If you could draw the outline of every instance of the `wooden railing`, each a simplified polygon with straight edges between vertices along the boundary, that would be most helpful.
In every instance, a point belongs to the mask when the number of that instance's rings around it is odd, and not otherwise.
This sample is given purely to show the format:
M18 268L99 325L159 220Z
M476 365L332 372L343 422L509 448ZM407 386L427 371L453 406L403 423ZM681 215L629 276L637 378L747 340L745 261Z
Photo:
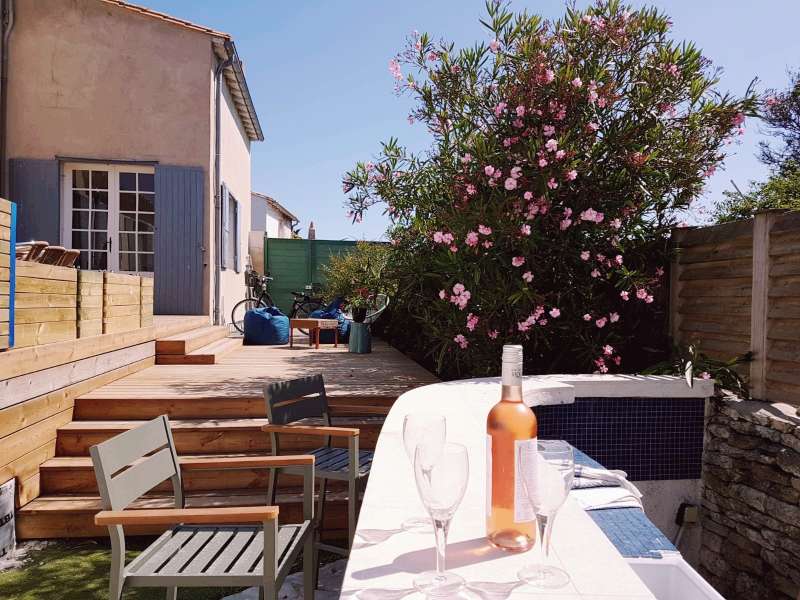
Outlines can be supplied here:
M673 338L680 343L698 342L701 350L711 356L726 359L752 351L755 359L743 369L750 380L751 392L754 398L800 405L800 214L769 211L758 214L754 219L709 227L677 229L672 234L678 252L672 266L670 319Z

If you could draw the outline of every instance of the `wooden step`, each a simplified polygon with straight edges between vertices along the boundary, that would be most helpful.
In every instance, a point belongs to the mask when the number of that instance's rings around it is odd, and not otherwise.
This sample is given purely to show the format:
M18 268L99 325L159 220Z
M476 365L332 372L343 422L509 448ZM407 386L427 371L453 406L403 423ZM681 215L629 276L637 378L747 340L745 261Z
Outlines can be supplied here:
M219 358L235 350L239 349L242 345L242 338L222 338L211 343L188 354L160 354L156 356L156 364L163 365L211 365L216 364Z
M90 457L55 457L44 462L40 467L40 479L41 493L45 495L70 494L97 494L97 484ZM267 489L269 471L265 469L227 469L225 470L190 470L182 473L183 488L187 493L231 489L248 489L262 492ZM278 478L278 491L295 490L302 486L302 477L288 474L281 474ZM172 486L168 479L153 490L159 492L171 492ZM255 456L247 453L218 455L228 457ZM255 455L263 457L263 452ZM333 484L330 489L337 489Z
M104 537L108 535L106 527L96 527L93 522L95 514L102 509L100 498L95 495L43 495L24 506L16 514L16 539L69 538ZM266 493L255 493L251 490L221 490L223 491L187 494L186 507L264 506L266 502ZM346 535L346 492L327 492L324 519L325 539L343 539ZM284 523L299 522L302 518L302 494L298 491L293 493L280 493L276 499L280 508L279 522ZM175 506L172 494L148 494L134 501L128 508L133 510L147 508L169 508ZM126 527L126 535L154 535L160 533L165 527Z
M261 431L261 426L269 422L264 418L242 419L172 419L170 423L178 455L270 452L269 435ZM143 421L73 421L57 429L56 456L88 456L90 447L143 423ZM324 439L317 436L283 435L280 443L282 453L318 448ZM374 448L381 427L380 417L367 420L369 426L358 425L362 428L359 445L364 449ZM333 438L334 445L346 447L347 439ZM353 420L337 420L337 425L352 426Z
M204 315L198 316L176 315L156 315L154 318L154 323L157 339L165 338L210 325L211 321L209 316Z
M172 354L185 355L210 344L216 341L227 337L229 328L221 326L206 326L186 332L184 332L156 340L156 355Z

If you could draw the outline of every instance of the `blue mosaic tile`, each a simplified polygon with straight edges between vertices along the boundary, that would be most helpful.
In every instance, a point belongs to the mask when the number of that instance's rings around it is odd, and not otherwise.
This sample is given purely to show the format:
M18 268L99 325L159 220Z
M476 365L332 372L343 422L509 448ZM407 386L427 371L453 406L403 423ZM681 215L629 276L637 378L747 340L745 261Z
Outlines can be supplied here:
M573 404L535 407L535 411L539 425L539 437L543 439L563 439L578 447L608 468L624 470L630 481L700 479L703 444L705 399L644 398L599 398L585 397L576 399Z

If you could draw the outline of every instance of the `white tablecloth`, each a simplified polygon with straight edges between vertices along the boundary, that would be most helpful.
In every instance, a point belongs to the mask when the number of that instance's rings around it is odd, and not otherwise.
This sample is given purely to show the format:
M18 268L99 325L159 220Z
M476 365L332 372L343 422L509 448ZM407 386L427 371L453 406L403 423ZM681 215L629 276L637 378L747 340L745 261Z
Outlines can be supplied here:
M344 578L341 597L369 600L424 597L413 591L412 581L416 573L435 568L434 535L401 531L400 523L414 513L425 514L416 489L410 464L403 449L401 433L404 416L415 411L446 415L448 441L464 444L469 449L470 481L463 501L452 522L447 553L447 568L461 574L470 586L460 597L499 600L503 598L551 598L559 600L655 600L653 596L590 517L570 498L555 519L551 559L570 574L573 582L564 589L545 592L517 583L516 572L536 558L538 551L519 554L509 554L493 548L485 538L485 423L487 413L500 396L499 383L462 381L425 386L402 395L394 405L381 432L358 524L356 538Z

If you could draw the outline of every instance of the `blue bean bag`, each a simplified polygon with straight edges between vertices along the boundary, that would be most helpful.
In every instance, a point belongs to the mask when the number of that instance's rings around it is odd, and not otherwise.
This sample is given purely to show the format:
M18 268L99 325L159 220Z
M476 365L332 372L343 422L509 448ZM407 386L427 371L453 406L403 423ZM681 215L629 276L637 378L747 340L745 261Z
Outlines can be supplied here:
M244 345L280 345L289 343L290 319L276 307L268 307L248 310L244 318Z
M337 298L326 307L313 311L309 316L310 318L329 319L335 319L339 322L338 331L339 342L347 342L349 338L350 326L351 324L349 320L345 318L341 308L343 301L341 298ZM335 340L335 336L332 330L322 330L320 333L320 343L332 344Z

